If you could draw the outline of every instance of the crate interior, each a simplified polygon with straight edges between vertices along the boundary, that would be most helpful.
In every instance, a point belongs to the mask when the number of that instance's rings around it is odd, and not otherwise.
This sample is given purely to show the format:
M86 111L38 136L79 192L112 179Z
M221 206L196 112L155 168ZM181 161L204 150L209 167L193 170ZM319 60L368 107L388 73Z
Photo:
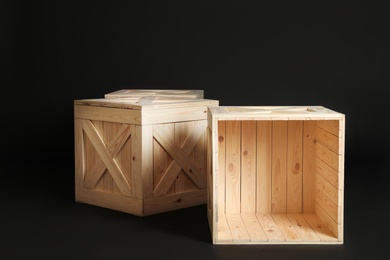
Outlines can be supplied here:
M273 121L234 120L230 121L218 121L218 154L216 186L217 220L217 227L216 242L221 243L252 243L289 242L306 243L341 242L342 230L342 188L343 182L342 169L342 133L338 120L279 120Z

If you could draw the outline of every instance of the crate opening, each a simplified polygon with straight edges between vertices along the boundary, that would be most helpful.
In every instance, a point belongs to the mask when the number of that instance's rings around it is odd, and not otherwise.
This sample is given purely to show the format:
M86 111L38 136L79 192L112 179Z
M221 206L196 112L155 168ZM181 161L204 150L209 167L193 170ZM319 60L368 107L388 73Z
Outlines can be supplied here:
M216 239L219 243L242 242L303 242L315 243L340 241L342 214L341 200L342 180L342 136L338 120L266 120L262 121L250 120L220 120L218 124L217 178L215 178L217 235Z

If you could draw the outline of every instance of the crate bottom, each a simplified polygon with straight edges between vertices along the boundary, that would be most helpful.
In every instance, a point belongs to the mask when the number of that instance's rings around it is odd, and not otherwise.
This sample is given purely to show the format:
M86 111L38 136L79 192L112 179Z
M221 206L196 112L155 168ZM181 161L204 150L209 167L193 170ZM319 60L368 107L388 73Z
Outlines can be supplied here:
M217 244L342 244L341 240L327 228L325 224L314 214L247 214L243 213L241 214L225 214L219 216L217 224L217 234L214 243Z

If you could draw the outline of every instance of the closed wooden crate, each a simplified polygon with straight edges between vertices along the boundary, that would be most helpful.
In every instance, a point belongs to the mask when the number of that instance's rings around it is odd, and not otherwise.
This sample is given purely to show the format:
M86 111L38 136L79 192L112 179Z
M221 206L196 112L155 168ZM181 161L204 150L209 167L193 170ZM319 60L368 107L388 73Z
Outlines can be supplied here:
M91 99L74 101L75 134L75 197L76 201L95 205L142 216L206 203L207 194L205 169L206 165L207 106L218 106L218 101L201 99L164 101L152 100L145 101L141 96L138 101L118 98L112 99Z
M105 94L105 98L140 98L162 100L166 100L170 101L178 99L203 99L204 95L204 90L177 90L155 89L122 89L109 93Z
M344 137L346 116L323 107L209 107L208 118L209 131L208 154L208 217L214 244L343 244Z

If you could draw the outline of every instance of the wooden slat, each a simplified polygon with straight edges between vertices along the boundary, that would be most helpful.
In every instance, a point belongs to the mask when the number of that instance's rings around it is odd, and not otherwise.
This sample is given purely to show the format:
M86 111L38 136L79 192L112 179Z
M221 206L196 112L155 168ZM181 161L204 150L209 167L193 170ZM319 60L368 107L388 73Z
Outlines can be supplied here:
M277 226L277 225L270 214L256 214L256 216L265 233L267 237L269 242L280 242L285 241L285 239L283 235Z
M318 217L314 214L304 214L302 215L307 222L316 233L322 242L332 242L337 241L337 238L335 236Z
M301 214L287 214L287 216L297 231L304 242L318 242L321 240L320 239L316 233L310 226L306 221Z
M302 239L299 234L297 230L294 227L288 217L284 214L272 214L272 217L280 230L284 237L287 242L298 241L302 241Z
M316 189L318 190L325 195L334 203L337 205L339 203L338 196L338 189L332 185L320 175L317 175L316 178Z
M206 188L206 182L205 177L200 170L199 166L198 166L192 161L188 159L188 156L182 148L174 142L172 142L172 138L169 135L163 128L154 125L154 136L156 140L172 157L182 168L192 180L199 188Z
M303 141L302 139L303 135L303 121L288 121L288 140L287 163L288 167L287 176L287 213L302 213L302 166Z
M339 136L340 136L339 127L339 120L320 120L317 122L317 126L329 132L334 135Z
M218 179L218 210L219 214L225 214L226 212L225 207L226 209L226 121L219 121L218 124Z
M316 207L316 216L322 221L335 237L339 236L338 235L339 229L339 224L320 206L317 202Z
M199 189L196 190L178 194L171 194L163 196L153 198L149 198L144 200L144 216L155 214L163 212L166 212L198 205L204 204L207 198L207 189Z
M317 127L316 130L316 140L319 144L320 143L332 151L338 154L340 154L339 145L339 137L319 127Z
M93 123L95 127L95 128L102 138L105 144L106 144L110 143L116 131L118 131L118 126L122 125L117 123L107 122L95 121ZM113 179L109 173L110 172L106 172L102 177L100 181L102 185L102 190L107 193L113 193L114 189L113 187L118 185L115 184ZM123 170L120 166L119 162L114 158L117 156L112 156L111 151L110 153L110 148L113 149L107 145L106 150L111 154L111 158L113 158L125 177L127 177L126 176ZM126 178L130 185L131 185L130 181Z
M249 242L250 240L249 234L247 233L246 228L241 218L240 214L226 214L226 218L230 229L231 235L232 233L233 242Z
M117 194L110 194L90 189L80 188L76 188L76 201L89 204L111 209L132 214L139 216L143 216L142 200L128 197Z
M75 105L74 116L75 118L92 120L121 123L134 124L138 125L141 124L141 112L138 110L121 109L104 107L87 106Z
M228 224L226 219L226 215L224 214L220 214L222 215L218 216L217 229L216 240L219 242L233 242L233 238Z
M286 198L286 188L287 178L286 174L287 166L287 121L273 121L272 140L272 186L271 213L286 213L286 205L287 207Z
M271 208L271 167L272 163L271 159L272 147L272 121L257 121L257 175L256 186L257 190L256 207L256 213L269 213Z
M153 177L154 173L153 162L154 158L153 157L154 144L153 139L153 130L152 126L136 126L136 131L135 131L138 135L141 134L141 138L137 139L142 143L134 143L133 149L138 151L138 154L141 154L141 157L134 155L132 158L134 163L141 164L141 172L137 172L143 176L138 176L138 178L141 178L142 182L137 181L137 187L135 187L137 196L142 194L143 198L151 198L153 193ZM133 172L133 177L138 174Z
M339 159L340 159L338 154L333 152L321 144L320 143L316 143L316 153L317 157L334 169L337 170L338 170L339 164Z
M143 125L167 123L173 123L183 121L188 121L205 120L207 113L207 105L202 106L201 104L194 106L189 106L181 105L181 107L176 108L170 105L169 108L161 108L153 104L154 108L143 111L142 118L142 123Z
M316 199L317 205L318 205L336 222L338 221L338 217L339 209L337 205L333 202L319 189L317 189L316 192Z
M250 237L250 241L253 242L267 241L267 237L256 216L253 212L252 214L246 213L242 213L241 216L249 236Z
M85 132L91 141L102 160L103 161L118 187L121 191L123 195L131 196L131 188L129 183L121 170L114 160L111 158L111 154L107 150L105 145L102 139L98 134L92 123L89 121L84 121L83 128Z
M240 151L241 121L226 121L226 172L226 213L240 213L240 199L241 201L240 192L241 194L240 185Z
M304 121L303 149L303 189L302 193L303 199L303 213L315 213L315 198L314 194L315 188L315 154L316 152L315 137L316 121Z
M242 121L241 142L241 159L242 157L241 166L241 213L255 213L256 209L256 144L256 121Z
M338 188L339 184L339 175L338 171L334 169L318 158L316 158L316 166L315 164L316 173L320 175L321 176L332 185L337 188Z
M85 166L84 155L84 151L83 128L82 130L83 121L79 119L75 119L74 122L74 130L75 162L75 187L82 187L83 185Z

